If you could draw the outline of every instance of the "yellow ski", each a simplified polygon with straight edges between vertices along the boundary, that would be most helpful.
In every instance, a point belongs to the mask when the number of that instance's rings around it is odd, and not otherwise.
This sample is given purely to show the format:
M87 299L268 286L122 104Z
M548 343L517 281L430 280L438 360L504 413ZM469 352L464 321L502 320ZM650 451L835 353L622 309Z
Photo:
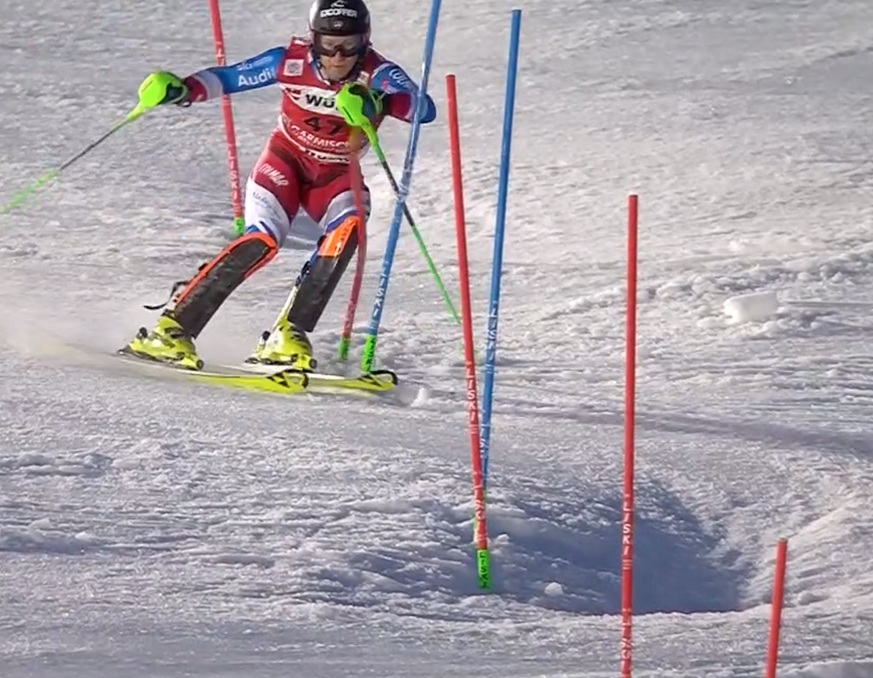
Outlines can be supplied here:
M253 391L286 394L302 393L306 391L309 380L307 374L299 371L288 369L269 374L226 374L211 372L188 371L184 372L187 377L196 381Z
M339 392L351 390L374 392L386 392L392 390L397 384L397 377L393 372L386 370L379 370L363 374L357 377L345 377L337 375L323 374L315 372L307 374L308 378L308 385L307 390L311 392Z
M230 371L194 370L178 367L170 363L151 360L130 352L122 348L115 354L128 364L155 376L191 380L199 382L251 391L273 393L288 395L306 392L308 383L307 374L290 368L274 370L268 373L256 373L240 371Z
M122 349L116 355L124 359L126 363L144 368L152 374L251 391L281 394L285 395L307 393L338 394L356 392L362 395L366 393L378 394L393 390L399 381L396 374L389 370L377 370L357 376L346 376L313 372L303 372L294 368L264 365L248 365L242 366L220 365L211 370L192 370L175 366L169 363L150 360Z
M308 378L307 391L313 393L335 393L339 394L350 391L376 393L384 393L393 390L399 381L397 375L389 370L375 370L369 373L365 373L355 376L345 376L337 374L314 372L305 372ZM268 375L282 370L281 366L257 363L247 363L239 365L233 365L223 364L216 367L221 370L226 370L230 374L251 374Z

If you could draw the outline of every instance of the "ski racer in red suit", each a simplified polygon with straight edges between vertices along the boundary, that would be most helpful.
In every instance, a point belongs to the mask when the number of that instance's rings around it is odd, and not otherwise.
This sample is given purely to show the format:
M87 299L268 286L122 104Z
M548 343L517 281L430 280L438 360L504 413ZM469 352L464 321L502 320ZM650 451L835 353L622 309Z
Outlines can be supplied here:
M186 105L276 84L284 91L280 117L247 181L245 197L245 232L184 283L179 283L151 333L143 327L122 352L191 369L203 367L193 342L235 288L274 257L289 234L291 223L301 206L322 227L324 235L302 270L272 330L264 332L248 362L286 365L308 371L316 367L307 333L313 331L357 247L360 224L352 192L349 163L351 130L335 107L335 93L352 81L365 85L364 111L377 128L387 115L411 123L419 91L404 71L370 47L370 13L362 0L316 0L310 9L308 38L293 38L287 47L277 47L234 65L206 68L182 80L169 73L160 73L170 83L164 103ZM433 101L425 95L421 123L431 122L437 115ZM365 210L369 215L369 191L363 186Z

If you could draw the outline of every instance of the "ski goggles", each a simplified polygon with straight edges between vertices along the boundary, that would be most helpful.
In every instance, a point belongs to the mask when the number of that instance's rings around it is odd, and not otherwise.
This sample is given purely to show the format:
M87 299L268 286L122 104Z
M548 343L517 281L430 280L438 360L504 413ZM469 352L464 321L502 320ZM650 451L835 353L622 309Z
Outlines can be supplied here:
M338 55L345 57L359 56L366 50L367 42L364 35L337 36L323 35L315 34L313 42L314 51L318 56L330 57Z

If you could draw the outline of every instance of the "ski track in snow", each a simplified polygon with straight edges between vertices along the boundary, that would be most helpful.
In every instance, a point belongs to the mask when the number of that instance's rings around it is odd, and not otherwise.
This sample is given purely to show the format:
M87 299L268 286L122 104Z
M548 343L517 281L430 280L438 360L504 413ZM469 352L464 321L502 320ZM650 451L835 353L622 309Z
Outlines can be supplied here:
M217 104L152 113L73 166L30 208L2 217L0 315L0 527L0 673L4 678L242 676L582 677L616 675L619 636L626 194L640 194L635 671L640 676L731 678L762 675L776 539L790 537L780 677L869 678L873 675L873 578L869 571L873 376L869 339L873 266L868 78L873 61L873 8L866 1L765 3L737 0L717 7L685 0L525 1L501 310L488 509L495 592L477 591L471 525L472 509L461 342L405 226L399 245L377 352L379 364L397 370L417 399L381 401L233 393L180 381L142 378L103 357L154 316L143 309L226 243L230 226L222 124ZM188 72L214 60L207 3L131 5L9 0L1 30L0 203L95 138L128 108L144 73L161 67ZM487 311L509 11L501 3L443 6L431 87L442 113L444 73L458 74L473 299L480 344ZM203 334L198 347L209 362L239 361L273 319L316 233L305 217L277 260L238 290ZM445 121L423 129L409 205L453 296L457 284ZM300 31L308 5L256 2L222 8L229 59L255 54ZM400 18L388 2L373 0L374 42L416 75L429 3L413 3ZM375 202L357 336L363 335L393 206L390 189L373 158L364 161ZM263 90L233 100L242 172L252 165L275 118L277 91ZM776 294L778 309L763 320L739 323L725 312L725 301L763 292ZM319 353L334 349L345 303L334 303L313 338ZM388 122L383 141L392 167L401 168L407 128ZM562 125L543 124L544 108Z

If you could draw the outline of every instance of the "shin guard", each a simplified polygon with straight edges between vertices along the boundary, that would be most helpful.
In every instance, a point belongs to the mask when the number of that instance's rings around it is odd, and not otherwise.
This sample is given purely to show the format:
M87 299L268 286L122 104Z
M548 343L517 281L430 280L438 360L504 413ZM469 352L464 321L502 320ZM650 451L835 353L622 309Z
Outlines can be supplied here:
M263 233L257 232L244 235L231 243L210 262L202 267L199 271L174 298L168 310L191 338L196 338L221 305L244 280L271 260L277 254L277 245L271 237Z
M288 308L287 317L291 323L307 332L314 330L333 293L355 252L358 244L360 222L357 216L350 216L336 228L322 237L319 241L318 248L313 258L308 261L299 277Z

